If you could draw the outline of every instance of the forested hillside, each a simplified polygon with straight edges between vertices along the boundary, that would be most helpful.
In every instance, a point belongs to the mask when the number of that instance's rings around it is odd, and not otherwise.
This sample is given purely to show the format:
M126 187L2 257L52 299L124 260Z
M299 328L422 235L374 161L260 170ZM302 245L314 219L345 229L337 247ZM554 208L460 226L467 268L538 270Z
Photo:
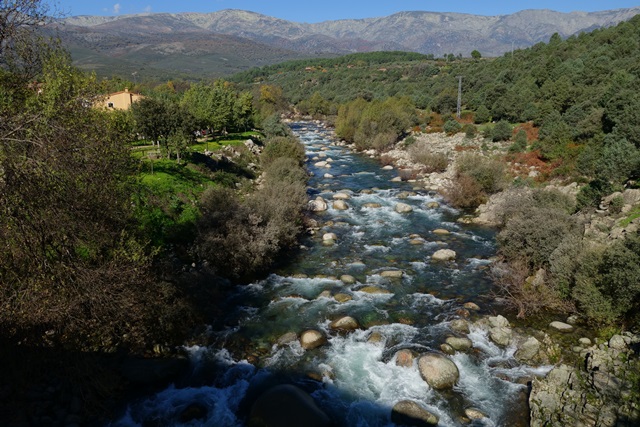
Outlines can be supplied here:
M636 96L640 85L639 64L640 16L615 27L582 34L563 41L557 34L547 43L540 43L529 49L513 51L498 59L464 59L451 55L441 60L422 55L390 52L351 55L335 59L297 61L256 69L235 76L230 80L243 84L271 84L281 86L284 95L304 113L337 113L338 106L358 98L383 100L390 97L408 97L417 108L446 116L457 109L458 76L462 76L462 104L464 110L473 113L475 123L505 120L515 124L530 121L539 129L539 141L534 142L545 160L557 160L591 177L604 173L619 182L632 174L627 162L615 163L622 171L616 172L597 164L604 148L627 150L626 159L633 158L640 143L640 99Z

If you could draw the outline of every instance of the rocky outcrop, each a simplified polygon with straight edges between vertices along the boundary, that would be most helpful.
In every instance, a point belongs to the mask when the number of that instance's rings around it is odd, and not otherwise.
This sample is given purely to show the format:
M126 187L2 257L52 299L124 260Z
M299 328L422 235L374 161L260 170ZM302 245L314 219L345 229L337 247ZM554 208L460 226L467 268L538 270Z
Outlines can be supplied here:
M637 425L640 420L640 391L638 375L640 364L637 355L632 348L640 343L640 337L628 333L612 337L609 341L580 349L580 362L577 366L561 365L555 368L543 379L535 379L532 384L532 389L529 401L531 409L531 426L536 427L562 425L579 426L598 426L605 427Z

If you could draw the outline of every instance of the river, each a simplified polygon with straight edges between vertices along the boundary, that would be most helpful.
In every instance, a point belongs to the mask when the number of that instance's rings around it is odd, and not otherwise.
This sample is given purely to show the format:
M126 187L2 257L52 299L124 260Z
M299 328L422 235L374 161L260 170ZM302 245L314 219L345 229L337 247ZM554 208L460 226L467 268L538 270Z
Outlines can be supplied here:
M191 380L130 404L126 414L112 426L143 426L151 418L155 425L180 425L179 414L194 401L206 408L206 416L187 425L222 426L243 426L248 412L247 402L268 385L286 382L295 384L309 393L337 426L394 426L390 419L391 407L400 400L413 400L440 417L439 426L462 426L465 408L474 407L488 416L470 425L501 426L528 425L525 380L533 371L513 360L514 348L498 348L482 330L473 328L468 336L473 341L473 351L450 356L460 370L460 380L451 392L433 391L420 376L417 367L401 367L396 364L396 351L409 348L418 354L438 348L451 333L450 321L468 314L462 304L472 301L480 306L482 315L494 312L488 296L491 284L485 272L495 251L494 230L456 222L461 213L449 207L437 195L406 182L392 182L398 171L383 169L378 161L338 145L331 131L319 123L292 123L292 130L307 147L310 198L321 196L328 201L329 209L314 216L321 228L313 235L305 237L294 259L262 281L238 287L227 303L228 312L221 324L211 329L209 343L186 348L193 362ZM304 350L297 340L277 344L279 337L292 332L297 334L314 328L327 336L328 344L312 350ZM361 328L347 334L334 332L328 324L344 314L356 318ZM455 261L432 262L431 254L443 247L457 252ZM347 195L348 210L334 210L331 199L339 192ZM397 213L394 208L399 202L412 206L412 213ZM321 238L325 233L336 233L335 243L327 244ZM381 272L402 270L402 278L388 278Z

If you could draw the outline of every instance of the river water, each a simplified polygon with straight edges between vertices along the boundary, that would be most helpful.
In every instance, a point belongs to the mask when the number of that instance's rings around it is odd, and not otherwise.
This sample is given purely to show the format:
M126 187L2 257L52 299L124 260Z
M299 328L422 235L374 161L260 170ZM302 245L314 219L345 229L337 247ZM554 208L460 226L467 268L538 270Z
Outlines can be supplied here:
M451 333L450 321L466 314L461 307L470 300L480 305L484 314L492 313L491 301L486 297L491 285L485 271L495 251L494 230L455 222L461 213L446 206L436 194L414 188L412 183L392 182L398 171L383 169L377 161L337 145L332 132L318 123L292 123L292 129L307 149L311 199L321 196L329 202L329 210L314 215L321 227L315 235L306 237L294 259L262 281L239 287L226 304L229 313L210 331L208 343L187 348L194 369L189 381L132 403L123 417L113 426L142 426L154 419L153 425L180 425L180 413L194 401L207 409L205 418L192 421L187 425L224 426L245 426L248 402L269 385L287 382L306 390L338 426L393 426L389 416L395 402L411 399L440 417L439 426L465 426L464 409L473 406L488 416L470 425L500 426L527 425L526 386L518 383L536 372L512 359L515 349L495 347L482 329L472 327L469 337L475 346L471 351L450 356L460 370L460 380L451 392L433 391L420 376L415 361L413 368L397 367L395 355L399 349L412 349L417 354L437 349ZM328 338L328 344L306 352L297 340L277 345L278 338L292 332L298 334L310 328L322 331ZM361 328L348 334L332 332L328 323L345 314L356 318ZM433 262L430 255L442 247L456 251L456 261ZM349 194L347 210L334 210L331 199L337 192ZM333 245L323 244L322 235L333 232L338 237ZM400 202L410 205L414 211L402 214L393 209ZM387 278L380 273L390 270L402 270L403 278ZM345 283L339 278L350 274L357 282ZM446 229L450 234L434 234L435 229ZM331 167L315 166L325 160ZM373 334L381 340L370 340Z

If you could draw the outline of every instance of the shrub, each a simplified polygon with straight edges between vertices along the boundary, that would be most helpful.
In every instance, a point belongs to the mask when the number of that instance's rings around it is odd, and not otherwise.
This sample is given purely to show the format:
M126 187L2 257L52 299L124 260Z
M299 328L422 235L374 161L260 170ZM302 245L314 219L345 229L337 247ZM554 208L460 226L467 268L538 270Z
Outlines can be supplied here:
M612 198L610 203L609 206L609 212L613 214L617 214L621 212L624 205L624 199L622 195L617 195Z
M502 190L506 184L505 168L503 163L497 160L491 159L481 155L470 153L463 153L456 161L456 173L468 175L477 181L485 193L491 194Z
M549 258L552 253L566 236L573 235L578 233L577 223L572 217L562 210L546 208L533 208L508 220L502 231L498 234L497 239L499 246L499 253L508 261L512 262L516 261L521 262L533 269L537 269L548 264Z
M487 198L487 195L480 184L473 178L465 174L457 175L450 185L445 188L444 194L449 204L457 208L468 209L474 208L485 202Z
M443 129L448 135L452 135L457 133L461 131L462 127L462 125L457 121L453 119L449 119L444 125Z
M449 161L447 156L443 153L435 153L430 150L427 144L422 143L420 144L416 144L410 147L409 153L413 161L424 166L423 171L427 173L439 172L443 172L447 169Z
M223 188L209 188L203 195L200 202L202 215L198 222L198 238L195 245L196 252L200 258L207 260L217 274L234 279L249 279L267 269L281 253L294 245L302 229L302 215L308 199L306 192L307 173L300 165L299 152L295 145L301 146L297 141L284 139L272 145L280 148L270 151L264 150L269 157L265 169L265 180L261 189L240 200L236 192ZM277 153L285 153L280 157L274 157Z
M463 127L463 131L465 132L465 137L469 139L473 139L476 135L477 134L477 130L475 126L471 124L467 124Z
M404 143L406 147L408 147L414 144L417 140L415 136L411 135L406 138L405 137Z
M512 263L496 263L492 265L490 275L495 285L495 295L504 300L506 304L517 311L517 317L522 318L547 310L570 311L574 308L571 302L564 300L561 295L546 283L543 275L530 276L528 267L522 261Z
M510 124L505 120L500 120L491 131L491 138L493 142L502 141L507 141L511 138L512 134L512 129Z
M278 136L285 137L291 134L290 128L286 125L282 123L278 114L272 114L263 120L262 127L264 132L267 137L274 137Z
M279 182L280 183L289 183L293 184L298 183L304 184L308 177L307 172L294 159L287 157L279 157L270 163L265 170L266 179L268 184Z
M296 139L292 137L274 137L267 140L262 154L260 158L261 163L266 167L278 158L286 157L295 161L298 165L302 165L304 163L305 155L305 150L303 145Z
M527 134L524 129L520 129L516 135L514 142L509 148L509 152L513 153L518 152L522 152L526 150L527 146Z
M577 195L577 204L576 208L579 210L586 208L590 208L597 207L604 196L611 193L615 190L614 186L608 182L597 178L581 188Z
M403 181L415 180L418 176L418 172L412 169L399 169L398 173L400 177Z

